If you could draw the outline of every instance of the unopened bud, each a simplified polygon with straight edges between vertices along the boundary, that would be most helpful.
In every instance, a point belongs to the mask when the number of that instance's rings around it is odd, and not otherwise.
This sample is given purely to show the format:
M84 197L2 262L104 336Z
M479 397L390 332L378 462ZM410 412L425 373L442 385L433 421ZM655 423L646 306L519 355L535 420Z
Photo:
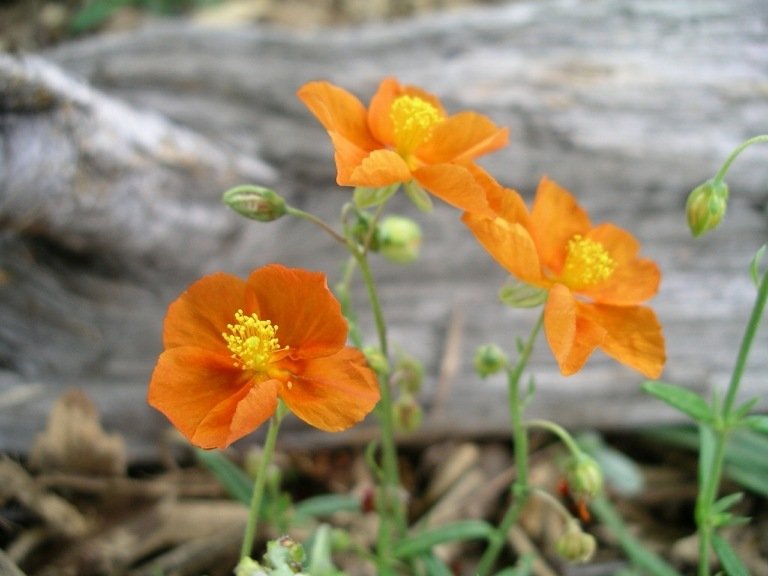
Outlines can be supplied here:
M397 359L392 379L392 384L404 392L416 394L420 391L423 383L424 370L422 365L419 361L412 357L403 355Z
M422 239L421 229L418 224L411 219L399 216L388 216L381 221L378 232L379 244L381 254L392 262L403 264L415 261L418 257Z
M286 204L283 198L272 190L264 187L249 185L244 185L229 189L222 195L222 201L234 211L247 218L263 222L270 222L278 219L286 213Z
M363 351L369 366L372 369L378 374L385 375L389 373L390 369L389 363L387 357L382 352L380 348L373 346L368 346L363 349Z
M566 465L566 478L570 492L576 501L589 502L602 491L603 484L603 475L599 465L593 458L583 453L572 457Z
M697 237L717 227L726 214L729 192L727 184L721 180L710 179L697 187L689 194L686 206L686 211L689 228L693 236Z
M422 420L423 412L421 407L416 399L412 394L404 393L399 396L392 406L394 424L397 431L407 434L413 433L420 427Z
M555 547L558 555L567 561L571 562L584 563L589 561L595 553L597 547L595 538L591 535L584 532L576 522L572 522L568 526L565 531L556 542Z
M503 350L495 344L487 344L477 348L474 356L473 363L475 371L480 377L484 378L497 373L507 367L508 361L507 357Z
M305 560L305 553L302 545L289 536L281 536L280 538L268 542L267 549L264 559L273 570L275 574L303 574L302 567Z

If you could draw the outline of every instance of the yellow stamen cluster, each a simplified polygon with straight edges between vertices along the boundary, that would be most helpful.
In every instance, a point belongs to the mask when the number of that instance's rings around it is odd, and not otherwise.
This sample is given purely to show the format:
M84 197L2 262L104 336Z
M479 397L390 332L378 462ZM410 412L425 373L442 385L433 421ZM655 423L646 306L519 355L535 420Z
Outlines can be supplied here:
M572 289L582 289L592 286L609 278L613 273L617 264L610 254L600 242L586 238L578 234L570 239L567 245L567 254L561 277L562 281Z
M222 336L226 342L234 360L234 365L240 367L244 370L265 371L274 352L278 351L280 347L276 334L278 329L278 325L272 325L271 320L260 320L255 313L246 317L242 310L238 310L235 315L235 323L226 325L231 334L224 332Z
M429 139L435 126L443 120L441 112L432 104L418 97L409 95L403 95L396 98L393 102L390 109L390 116L393 126L395 139L398 153L405 157L409 156L416 148Z

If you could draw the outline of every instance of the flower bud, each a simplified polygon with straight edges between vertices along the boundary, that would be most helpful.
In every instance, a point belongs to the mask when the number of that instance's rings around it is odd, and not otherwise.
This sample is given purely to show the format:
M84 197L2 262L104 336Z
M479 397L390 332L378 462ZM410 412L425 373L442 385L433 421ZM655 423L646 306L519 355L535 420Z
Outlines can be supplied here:
M378 374L386 375L391 371L387 357L382 353L381 349L375 346L367 346L362 350L365 356L369 366L372 369Z
M596 541L593 536L584 532L576 522L571 522L555 544L557 554L567 561L581 563L588 562L592 557L596 550Z
M497 373L507 367L508 363L507 357L503 350L495 344L487 344L477 348L474 356L473 363L475 371L480 377L484 378Z
M379 252L379 231L378 227L375 223L372 215L366 212L360 211L355 211L355 218L348 232L357 244L362 246L366 245L371 252Z
M222 202L244 217L263 222L275 221L286 213L286 204L283 198L272 190L264 187L249 185L244 185L229 189L222 196Z
M721 180L710 179L697 187L691 192L687 199L686 210L689 228L693 236L697 237L717 227L726 214L729 191L727 184Z
M402 393L392 405L395 430L407 434L415 432L421 425L423 413L422 409L415 397L409 393Z
M514 279L509 279L499 292L499 297L502 303L513 308L530 308L538 306L544 303L548 295L548 291L539 287L520 282Z
M403 355L397 359L394 372L392 378L392 384L404 392L413 394L417 394L421 389L423 381L424 370L422 365L419 361L412 357Z
M378 232L379 245L381 254L389 260L396 263L404 264L412 262L418 258L422 238L420 226L411 219L399 216L388 216L381 221Z
M583 453L572 457L566 465L566 478L570 492L573 497L576 501L589 502L602 491L603 483L603 475L599 465L593 458Z

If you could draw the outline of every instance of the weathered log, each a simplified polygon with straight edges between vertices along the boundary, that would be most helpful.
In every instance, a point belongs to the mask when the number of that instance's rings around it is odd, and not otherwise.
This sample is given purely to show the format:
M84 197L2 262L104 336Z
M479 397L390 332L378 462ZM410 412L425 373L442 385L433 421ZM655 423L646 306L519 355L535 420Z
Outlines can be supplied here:
M765 149L743 155L728 180L734 194L723 229L698 241L691 240L685 227L684 202L689 189L713 174L729 151L743 139L768 130L768 5L759 0L621 3L617 0L563 1L528 1L389 24L295 34L261 27L220 30L177 24L67 45L44 55L66 74L37 59L2 57L0 68L3 140L0 218L3 223L0 365L4 366L0 449L25 450L60 388L77 383L89 391L105 413L106 427L125 431L135 455L149 452L165 422L144 405L146 382L156 357L164 308L183 286L213 268L246 274L250 268L272 261L322 270L335 278L343 254L316 229L296 220L260 225L241 221L218 204L221 192L235 181L270 182L294 204L333 221L350 191L335 189L331 147L325 134L292 94L305 80L328 78L367 98L383 75L391 74L439 94L449 110L477 109L512 130L511 146L483 162L499 179L529 195L544 172L575 192L597 221L612 220L631 229L664 271L663 289L653 303L665 327L670 358L664 378L707 392L726 384L755 292L746 270L753 252L766 239ZM423 221L425 244L420 265L404 268L377 261L375 266L393 343L425 361L428 376L424 399L429 411L420 440L447 435L502 434L507 430L504 382L473 377L470 358L475 345L493 340L508 348L532 325L532 313L501 310L495 292L505 277L473 240L452 209L439 205L430 217L417 214L401 197L392 206ZM675 420L678 416L638 392L639 377L597 354L577 377L561 378L542 342L531 365L539 389L530 411L576 427L627 427ZM766 335L760 334L745 378L743 396L765 396ZM364 431L329 438L295 425L282 439L286 442L349 441ZM100 114L98 102L119 111ZM275 167L273 175L256 157Z

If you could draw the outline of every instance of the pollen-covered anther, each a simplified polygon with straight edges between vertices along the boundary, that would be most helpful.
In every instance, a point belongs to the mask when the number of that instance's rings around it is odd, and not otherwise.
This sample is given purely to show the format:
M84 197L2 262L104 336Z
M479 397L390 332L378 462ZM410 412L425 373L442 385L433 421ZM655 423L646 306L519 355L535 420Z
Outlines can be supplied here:
M607 280L613 273L616 267L616 263L612 256L600 242L576 234L570 239L567 245L567 254L561 277L562 281L572 289L586 288Z
M261 320L256 313L246 316L242 310L238 310L235 315L235 323L226 325L229 333L223 332L222 336L226 342L235 366L240 367L244 370L266 371L273 354L281 349L277 336L278 326L272 324L270 320Z
M410 155L416 148L429 139L435 126L444 120L440 110L432 104L421 98L409 95L403 95L396 98L393 102L390 109L390 118L392 122L397 149L398 153L404 156Z

